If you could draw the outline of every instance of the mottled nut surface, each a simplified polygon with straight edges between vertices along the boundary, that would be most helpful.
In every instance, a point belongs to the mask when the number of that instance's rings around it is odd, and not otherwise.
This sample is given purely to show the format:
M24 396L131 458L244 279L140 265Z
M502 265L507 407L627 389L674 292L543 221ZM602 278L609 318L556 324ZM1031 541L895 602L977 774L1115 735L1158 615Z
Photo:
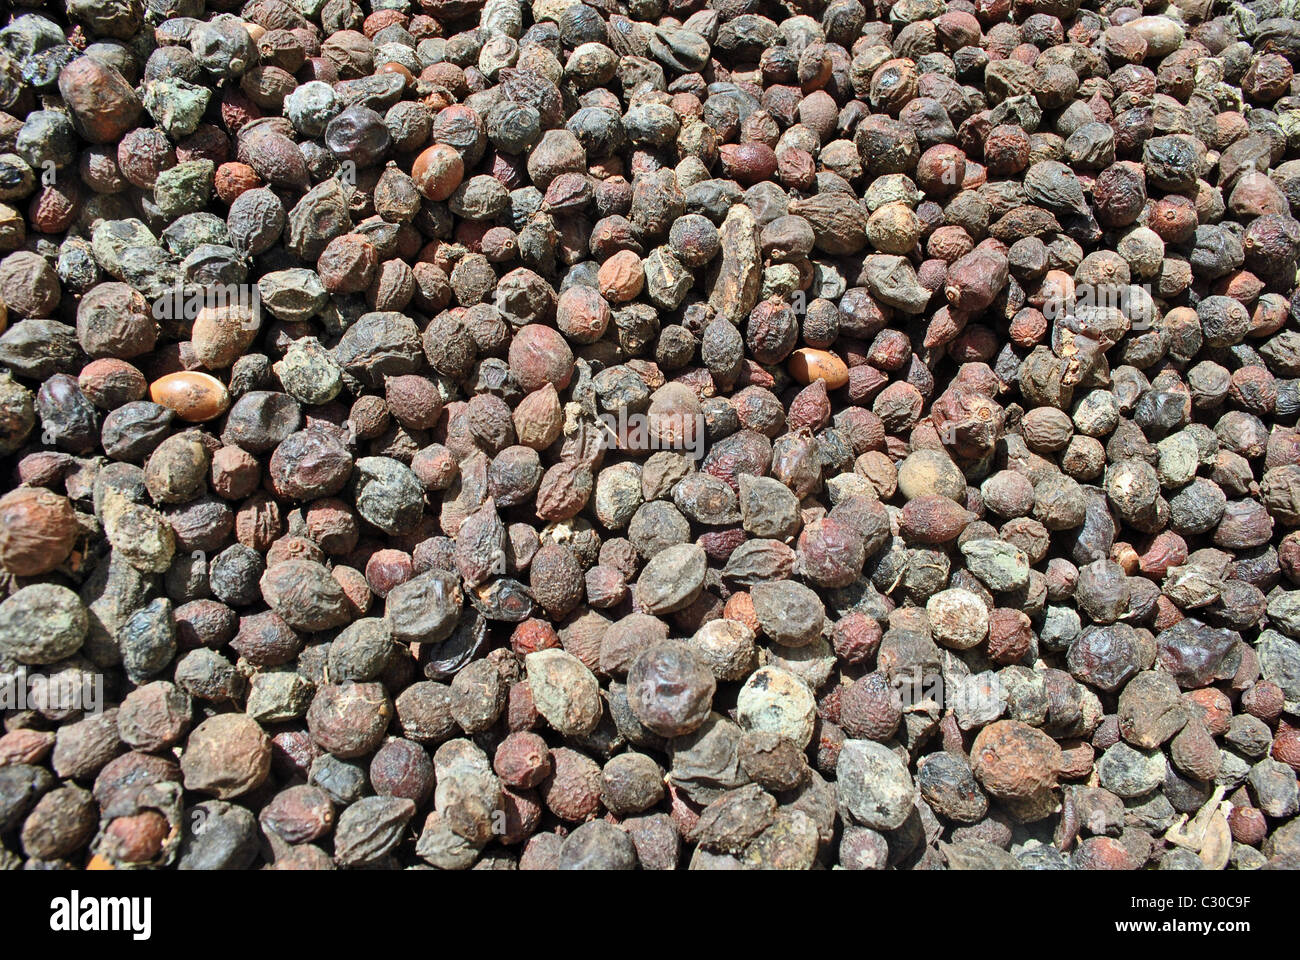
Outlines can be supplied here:
M755 671L746 681L737 699L737 719L744 729L769 731L790 740L801 747L806 746L812 737L815 718L815 701L806 683L796 675L780 667L770 666Z
M690 647L677 641L662 641L647 648L636 657L628 671L628 703L639 721L652 731L666 737L674 737L690 733L699 727L709 715L717 683L712 673Z
M1018 721L1006 720L993 723L981 730L971 749L972 768L986 790L998 798L1016 800L1029 798L1056 785L1062 749L1045 733Z
M528 681L536 708L551 726L561 733L572 736L580 736L591 732L600 720L602 707L597 679L579 659L561 650L550 649L528 654L525 659Z
M261 785L269 773L271 758L270 740L254 719L240 714L221 714L204 721L190 733L181 757L181 768L186 788L210 794L220 799L228 799L245 794Z

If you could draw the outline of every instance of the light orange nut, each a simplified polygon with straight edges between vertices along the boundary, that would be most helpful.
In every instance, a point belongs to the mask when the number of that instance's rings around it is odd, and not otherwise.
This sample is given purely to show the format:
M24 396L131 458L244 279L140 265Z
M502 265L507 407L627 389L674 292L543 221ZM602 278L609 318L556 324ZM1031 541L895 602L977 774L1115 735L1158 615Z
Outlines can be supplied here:
M154 382L150 388L150 397L156 403L174 410L180 418L189 422L202 422L216 418L226 411L230 401L229 394L224 384L211 375L193 371L184 371L166 375Z
M823 380L828 390L838 389L848 381L848 369L844 361L837 355L828 351L810 348L799 348L792 353L787 363L787 368L792 377L801 384L808 384L817 379Z
M644 287L644 271L640 256L632 250L623 250L615 254L602 264L598 272L598 288L602 296L612 303L624 303L635 299Z

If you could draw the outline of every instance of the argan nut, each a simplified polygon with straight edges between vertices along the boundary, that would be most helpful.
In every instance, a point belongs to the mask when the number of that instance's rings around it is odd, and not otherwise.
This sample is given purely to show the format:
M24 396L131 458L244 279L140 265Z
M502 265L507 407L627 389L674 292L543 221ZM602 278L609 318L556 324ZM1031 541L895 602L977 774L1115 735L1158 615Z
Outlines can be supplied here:
M849 369L843 360L837 355L829 351L805 347L796 349L787 360L787 368L792 377L801 384L809 384L815 380L823 380L827 390L835 390L845 385L849 378Z
M420 191L428 200L445 201L455 192L463 180L465 171L463 160L459 152L451 146L443 143L436 143L422 152L412 164L411 175Z
M162 376L150 386L150 397L154 402L173 410L180 418L189 422L204 422L220 416L228 409L230 401L229 393L225 385L211 375L195 371L183 371Z
M75 512L69 499L44 488L20 487L0 497L0 568L20 577L38 576L53 570L66 560L74 545L78 529Z
M108 410L142 399L148 389L148 383L143 374L133 365L123 360L114 358L103 358L92 361L82 368L78 378L78 385L82 393L97 407Z
M82 56L68 64L58 75L58 86L78 133L91 143L107 143L117 140L134 127L142 108L140 99L121 73L108 64L90 56Z
M630 249L617 252L600 266L597 277L597 286L602 296L611 303L618 304L625 303L634 299L640 294L644 286L645 278L644 270L640 256Z

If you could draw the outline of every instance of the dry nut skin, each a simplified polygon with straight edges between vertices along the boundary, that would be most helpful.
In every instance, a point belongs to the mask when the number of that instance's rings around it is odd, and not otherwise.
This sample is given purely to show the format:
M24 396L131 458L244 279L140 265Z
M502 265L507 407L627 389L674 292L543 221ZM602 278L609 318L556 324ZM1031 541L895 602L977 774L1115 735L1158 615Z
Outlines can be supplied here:
M601 708L598 683L595 677L579 659L560 650L550 649L530 654L524 659L530 691L538 712L560 733L571 736L580 736L591 732L600 720Z
M651 646L639 655L628 670L628 703L639 721L652 731L667 738L689 734L701 725L709 714L717 684L713 675L689 647L681 643L666 641Z
M35 576L51 571L65 560L73 547L76 535L76 514L68 499L47 490L36 488L19 488L0 497L0 566L10 573L19 576Z
M38 680L36 702L4 709L0 747L0 868L725 869L1295 868L1300 861L1300 217L1300 36L1290 3L1141 5L1087 0L832 0L807 10L754 2L161 2L74 0L24 6L5 21L0 61L0 672ZM103 683L99 709L67 708L50 691ZM1169 838L1182 816L1206 836L1196 851Z
M206 720L190 733L180 762L186 788L210 794L224 800L242 795L261 785L269 773L271 758L270 740L253 719L239 714L223 714Z
M999 721L981 730L972 747L972 766L982 785L994 796L1007 799L1024 799L1055 786L1061 751L1059 746L1044 733L1017 721Z

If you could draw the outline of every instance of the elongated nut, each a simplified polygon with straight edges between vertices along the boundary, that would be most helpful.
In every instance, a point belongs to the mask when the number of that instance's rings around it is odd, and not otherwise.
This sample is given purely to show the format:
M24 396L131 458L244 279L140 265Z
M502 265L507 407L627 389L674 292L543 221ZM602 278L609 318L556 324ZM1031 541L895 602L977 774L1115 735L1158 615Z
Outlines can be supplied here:
M166 375L153 383L150 389L150 397L156 403L174 410L181 419L191 422L202 422L216 418L226 411L230 402L229 394L225 386L213 376L195 371L186 371Z
M809 348L799 348L792 353L787 363L787 368L792 377L800 383L807 384L819 379L824 381L828 390L837 389L848 382L848 368L844 361L832 352Z

